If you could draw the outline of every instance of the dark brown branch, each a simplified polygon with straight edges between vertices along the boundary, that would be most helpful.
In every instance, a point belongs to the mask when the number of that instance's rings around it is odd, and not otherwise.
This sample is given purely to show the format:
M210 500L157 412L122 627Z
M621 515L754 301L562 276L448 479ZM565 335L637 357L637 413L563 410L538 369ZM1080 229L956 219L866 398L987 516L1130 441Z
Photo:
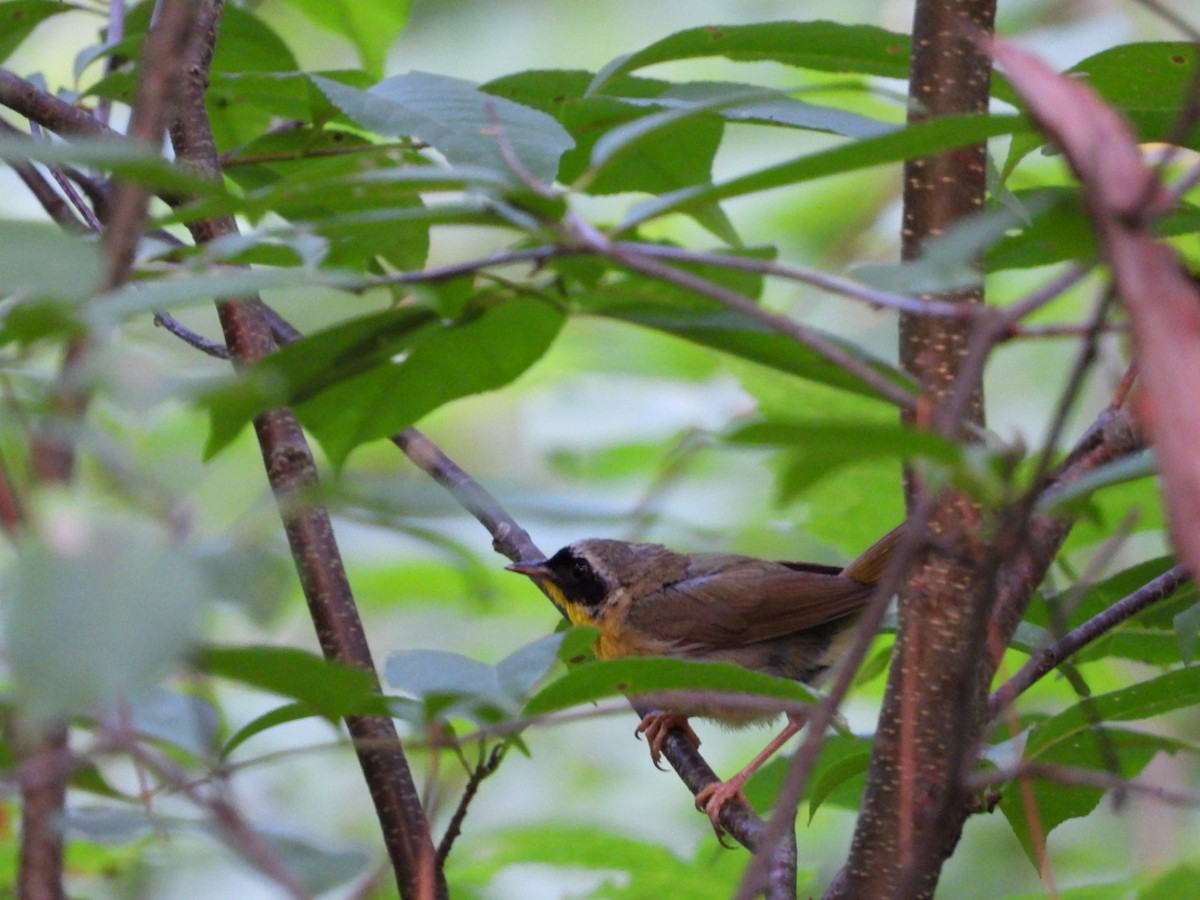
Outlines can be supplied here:
M19 177L52 220L65 230L77 233L84 231L85 227L73 213L70 206L41 173L30 163L16 163L11 165ZM0 118L0 133L16 137L26 137L16 128Z
M983 518L972 499L949 489L930 499L911 470L905 481L909 512L932 502L925 552L919 553L900 595L897 639L861 809L846 866L827 897L932 897L944 860L954 852L964 820L965 798L958 773L985 719L987 662L969 654L964 639L972 622L985 617L991 600L986 591L988 548L980 537ZM975 34L992 30L995 0L917 0L914 16L910 86L910 122L963 113L986 113L989 97L991 61L973 40ZM905 163L901 255L906 261L919 258L928 241L983 205L986 193L985 146L981 144ZM908 420L927 425L958 388L970 338L970 321L903 314L900 329L900 360L921 387L922 403L904 408ZM960 421L983 424L983 396L978 377L960 388L967 393ZM982 289L940 294L939 300L968 304L982 304ZM959 421L942 425L950 433L959 433Z
M1064 635L1051 646L1036 652L1020 670L994 692L989 701L989 717L993 719L1002 713L1017 697L1079 650L1148 607L1171 596L1179 586L1192 579L1190 575L1182 566L1175 566Z
M319 641L326 657L357 668L377 678L372 656L341 559L327 510L312 501L317 483L316 462L292 412L279 408L260 415L254 423L268 478L278 500L285 528ZM402 746L390 717L354 715L345 720L376 809L401 896L411 898L445 895L444 877L437 869L429 828ZM223 5L222 0L196 0L200 10L197 29L202 39L193 58L185 61L187 69L179 115L171 133L177 157L200 172L219 179L217 152L204 104L209 69ZM257 296L223 300L217 306L228 349L241 364L259 360L274 348L270 323ZM237 226L230 216L190 223L189 228L199 244L237 232Z
M31 121L61 135L67 135L120 138L119 134L96 120L85 111L40 89L31 83L7 70L0 69L0 104L21 114Z

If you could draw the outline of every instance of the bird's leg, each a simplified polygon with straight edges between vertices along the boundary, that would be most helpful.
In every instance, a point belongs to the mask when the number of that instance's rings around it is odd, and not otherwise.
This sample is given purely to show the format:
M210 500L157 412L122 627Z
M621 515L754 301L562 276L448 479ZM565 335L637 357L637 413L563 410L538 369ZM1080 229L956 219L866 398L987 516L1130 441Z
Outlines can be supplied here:
M789 714L786 726L741 770L728 780L710 784L697 793L695 798L696 808L706 813L719 838L724 834L724 830L718 822L724 806L734 799L740 797L743 801L742 788L753 773L759 768L793 736L802 728L806 720L806 716Z
M651 758L656 768L662 769L660 763L662 747L671 728L679 728L696 748L700 746L701 741L689 724L687 716L676 713L654 711L643 717L635 732L636 737L644 734L649 744Z

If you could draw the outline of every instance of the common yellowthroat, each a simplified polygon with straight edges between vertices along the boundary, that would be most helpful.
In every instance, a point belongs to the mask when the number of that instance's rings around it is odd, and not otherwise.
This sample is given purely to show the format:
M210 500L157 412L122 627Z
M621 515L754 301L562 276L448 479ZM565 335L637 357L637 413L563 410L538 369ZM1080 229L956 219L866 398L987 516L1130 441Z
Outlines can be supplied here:
M845 567L774 561L733 554L680 554L657 544L597 539L580 540L541 560L516 562L506 568L534 579L573 624L598 627L597 657L665 656L696 660L731 662L748 669L818 685L845 652L857 621L903 532L903 524L894 529ZM728 704L701 702L644 717L637 732L646 734L656 765L668 730L680 726L698 747L700 741L687 723L688 716L699 716L738 726L765 719L763 713ZM802 717L789 714L788 725L744 768L728 781L710 786L696 796L696 805L707 813L719 835L720 809L738 794L749 776L804 725Z

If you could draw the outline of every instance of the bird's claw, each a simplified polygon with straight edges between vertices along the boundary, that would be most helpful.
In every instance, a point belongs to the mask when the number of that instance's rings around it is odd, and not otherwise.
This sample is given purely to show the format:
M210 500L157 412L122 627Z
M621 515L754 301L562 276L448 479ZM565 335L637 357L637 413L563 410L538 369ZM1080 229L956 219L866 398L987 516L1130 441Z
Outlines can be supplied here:
M676 713L652 712L643 717L635 731L636 738L645 735L648 742L652 761L656 768L666 771L661 764L662 749L669 732L674 728L680 728L695 747L700 747L700 740L688 722L687 717Z
M725 841L726 830L719 821L724 808L731 802L736 801L749 804L741 789L745 780L736 777L728 781L712 783L701 789L695 796L695 807L707 815L719 842L728 849L734 848Z

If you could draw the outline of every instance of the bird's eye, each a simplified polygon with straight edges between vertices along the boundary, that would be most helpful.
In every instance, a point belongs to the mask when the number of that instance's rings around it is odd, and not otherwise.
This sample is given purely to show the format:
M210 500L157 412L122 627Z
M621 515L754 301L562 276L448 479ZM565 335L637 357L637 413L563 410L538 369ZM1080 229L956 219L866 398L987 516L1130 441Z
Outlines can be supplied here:
M575 559L572 563L570 571L573 578L578 581L586 581L591 577L592 573L591 567L587 561L582 559Z

